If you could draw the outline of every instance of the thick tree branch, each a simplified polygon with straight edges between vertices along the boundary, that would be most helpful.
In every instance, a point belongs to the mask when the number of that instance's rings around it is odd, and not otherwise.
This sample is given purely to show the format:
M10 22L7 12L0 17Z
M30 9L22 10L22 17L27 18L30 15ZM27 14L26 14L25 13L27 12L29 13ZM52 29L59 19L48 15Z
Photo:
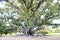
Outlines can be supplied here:
M28 9L30 9L32 7L33 1L34 0L31 0L30 5Z
M44 1L45 0L41 0L40 2L39 0L38 6L37 4L36 10L39 8Z

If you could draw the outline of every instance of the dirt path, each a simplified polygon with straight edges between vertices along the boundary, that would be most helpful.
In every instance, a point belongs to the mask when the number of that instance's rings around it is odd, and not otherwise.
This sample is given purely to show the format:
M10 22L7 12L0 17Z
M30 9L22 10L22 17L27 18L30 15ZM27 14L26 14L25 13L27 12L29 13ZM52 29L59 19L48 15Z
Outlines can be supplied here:
M60 40L60 36L46 36L38 37L26 36L18 36L14 37L0 37L0 40Z

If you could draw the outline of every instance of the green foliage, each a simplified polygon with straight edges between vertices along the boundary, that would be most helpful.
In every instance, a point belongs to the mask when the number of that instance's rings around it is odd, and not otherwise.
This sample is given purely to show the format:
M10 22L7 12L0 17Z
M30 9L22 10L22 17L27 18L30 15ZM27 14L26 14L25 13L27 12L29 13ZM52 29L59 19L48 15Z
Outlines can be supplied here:
M60 33L60 28L56 28L55 33Z
M36 32L39 34L41 33L42 34L49 34L53 33L53 31L52 27L50 27L47 25L43 25L41 29Z
M50 34L54 32L47 30L46 30L39 30L35 33L42 34Z

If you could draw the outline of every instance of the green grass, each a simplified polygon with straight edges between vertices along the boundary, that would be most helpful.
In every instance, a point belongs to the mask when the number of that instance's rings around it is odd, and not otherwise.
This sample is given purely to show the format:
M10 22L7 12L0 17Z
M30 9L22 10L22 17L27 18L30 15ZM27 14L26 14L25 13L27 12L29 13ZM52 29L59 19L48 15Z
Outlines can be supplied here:
M60 36L60 33L53 33L49 34L45 34L47 35L58 36Z

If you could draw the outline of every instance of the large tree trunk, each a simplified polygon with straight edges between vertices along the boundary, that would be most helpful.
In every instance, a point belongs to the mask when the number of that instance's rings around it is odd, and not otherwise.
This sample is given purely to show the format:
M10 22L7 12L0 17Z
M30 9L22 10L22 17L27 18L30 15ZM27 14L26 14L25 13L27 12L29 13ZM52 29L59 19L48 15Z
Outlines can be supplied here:
M35 33L34 29L33 31L31 27L27 32L27 34L33 36L34 32Z
M33 28L29 28L29 30L23 28L22 34L23 33L25 35L35 36L34 35L37 30L39 30L39 27L35 27Z
M40 29L40 27L38 26L30 28L27 28L24 23L23 21L22 23L22 33L24 34L33 36L36 31Z
M35 32L40 29L38 25L37 27L31 28L27 31L27 34L33 36L34 36Z

